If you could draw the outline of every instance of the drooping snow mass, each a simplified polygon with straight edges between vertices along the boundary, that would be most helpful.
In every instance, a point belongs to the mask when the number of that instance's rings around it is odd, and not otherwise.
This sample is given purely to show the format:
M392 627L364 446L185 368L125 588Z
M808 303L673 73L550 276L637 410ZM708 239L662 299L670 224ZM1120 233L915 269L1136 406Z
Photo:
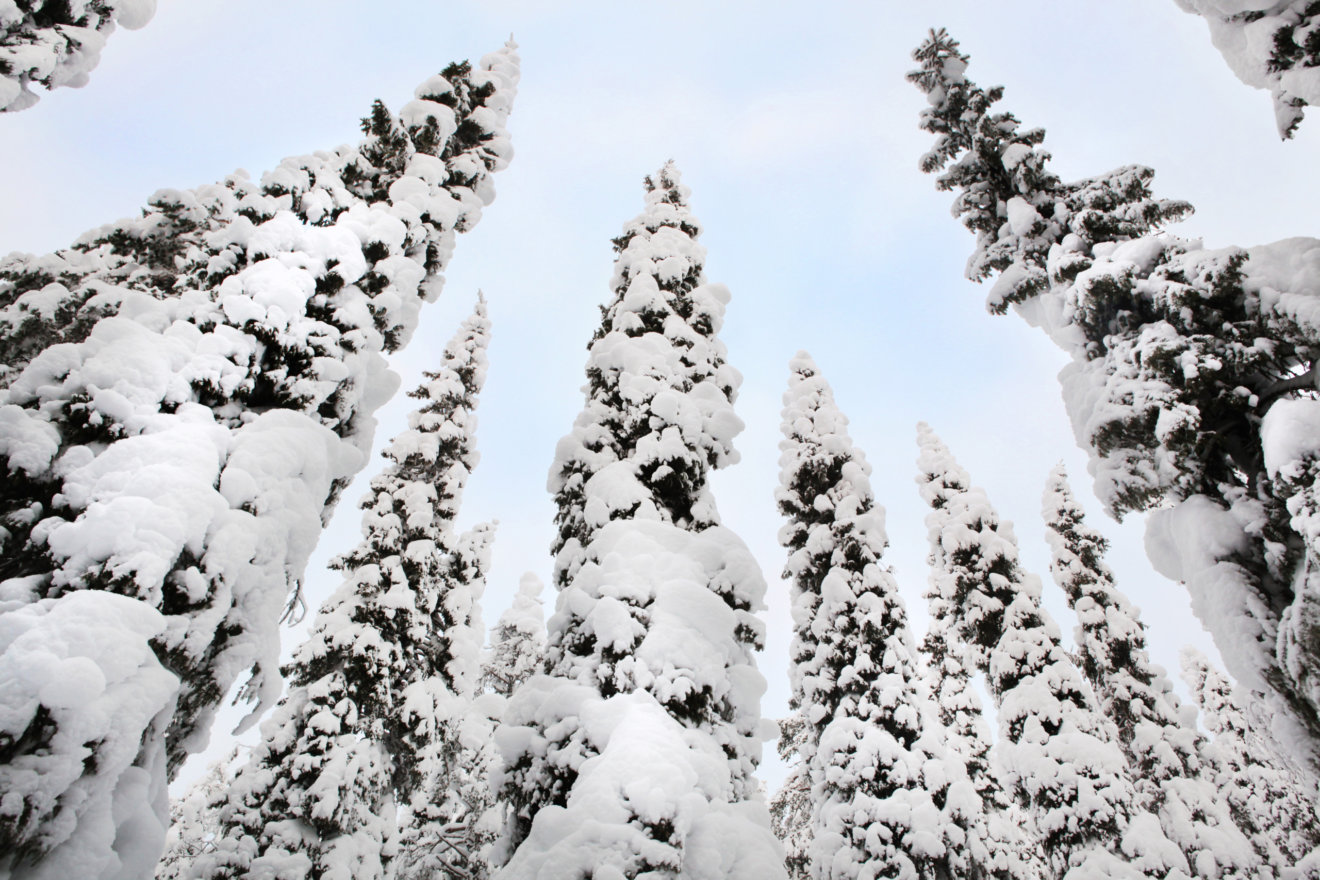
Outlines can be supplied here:
M923 424L918 429L921 494L933 510L927 521L931 532L931 604L957 608L954 629L965 660L981 668L998 711L1000 735L997 745L1008 789L1032 815L1050 875L1188 878L1191 872L1181 852L1163 834L1156 819L1141 809L1112 725L1099 714L1092 695L1061 643L1057 627L1040 606L1040 582L1021 569L1011 526L1000 521L984 492L976 488L940 440Z
M797 716L788 728L801 727L797 748L810 786L809 831L789 836L789 865L807 858L807 877L834 880L879 876L928 878L950 876L950 847L965 847L963 830L949 827L930 790L944 782L943 751L924 725L926 695L921 689L917 657L893 573L880 560L887 544L882 509L876 506L869 482L870 466L847 434L847 421L813 359L800 351L791 363L783 410L778 505L786 520L778 537L789 553L784 575L791 579L794 635L790 650L791 708ZM964 772L956 782L969 790L953 797L976 801Z
M702 279L703 250L673 163L646 181L646 208L618 240L612 299L590 348L585 406L570 435L560 442L549 482L557 500L556 583L561 589L548 629L546 668L514 690L495 738L502 757L501 796L511 811L500 851L500 880L555 876L725 878L783 878L783 859L752 777L766 735L759 705L765 684L752 659L763 640L762 608L765 584L754 558L736 535L721 526L707 482L707 471L736 459L730 442L741 426L731 407L740 376L726 364L718 333L728 292Z
M461 536L453 529L463 488L478 456L473 445L476 397L484 380L489 326L482 300L445 349L441 366L412 395L424 401L383 454L389 462L363 500L363 541L331 564L346 573L344 583L322 606L307 640L295 651L290 667L290 689L262 730L262 738L235 777L220 813L221 831L212 851L195 860L192 876L203 878L263 877L350 877L360 880L389 877L398 846L395 811L422 788L428 796L457 796L459 787L434 785L482 767L453 767L476 688L482 628L478 604L489 554L489 526ZM422 831L421 816L443 824L464 819L463 806L443 802L412 805L413 830Z
M157 0L13 0L0 7L0 108L0 112L12 112L32 107L40 98L30 87L38 85L48 90L63 86L82 87L88 82L90 72L97 66L106 40L118 25L133 30L143 27L154 15Z
M1264 866L1205 776L1199 754L1202 736L1181 717L1179 703L1163 670L1149 661L1145 631L1136 609L1118 589L1103 557L1109 542L1084 522L1084 512L1072 493L1061 464L1051 472L1044 493L1042 511L1047 527L1046 536L1052 551L1051 571L1078 617L1076 637L1078 665L1094 689L1101 713L1115 724L1144 808L1156 813L1167 836L1180 847L1196 876L1207 879L1261 877Z
M5 724L4 754L11 759L0 767L0 834L8 844L0 847L0 878L19 876L36 880L150 875L163 844L168 817L163 732L174 706L178 680L163 667L148 644L168 626L160 612L132 598L99 591L83 591L26 603L0 599L0 722Z
M1320 11L1312 0L1174 0L1185 11L1202 16L1206 20L1214 46L1221 52L1233 72L1244 84L1271 92L1277 126L1281 137L1290 138L1301 123L1306 106L1320 103Z
M1269 736L1261 734L1236 699L1232 685L1201 653L1187 646L1182 653L1183 676L1201 710L1201 720L1212 737L1200 750L1217 791L1268 863L1283 876L1313 877L1320 875L1320 830L1315 821L1320 805L1320 791L1315 774L1280 754ZM1301 873L1286 873L1295 866Z
M1043 328L1073 359L1059 376L1077 440L1090 454L1096 493L1112 515L1163 507L1149 522L1160 571L1186 582L1195 612L1210 631L1234 677L1268 700L1275 733L1300 753L1320 748L1320 592L1304 573L1320 565L1320 550L1288 507L1302 485L1277 478L1264 461L1261 418L1273 404L1315 393L1315 353L1320 347L1315 291L1320 289L1320 239L1298 238L1246 249L1205 250L1198 242L1159 232L1159 226L1190 211L1189 205L1151 197L1152 170L1135 166L1067 184L1048 170L1041 129L1022 130L1013 115L993 109L1003 89L981 89L965 77L967 58L942 30L932 35L914 54L922 68L909 76L931 100L920 125L937 136L935 146L921 161L924 171L941 172L937 186L956 192L955 211L978 236L967 274L976 281L998 274L988 298L992 312L1014 306L1028 321ZM1213 542L1192 521L1213 526ZM1163 539L1181 531L1176 547Z
M511 605L501 615L491 633L490 646L483 662L483 687L507 698L524 681L539 670L544 660L545 638L544 612L540 596L543 589L542 580L530 571L521 576L519 587Z
M241 180L176 196L210 219L178 237L184 253L177 275L155 273L133 248L161 240L160 214L150 212L56 255L6 259L3 286L5 339L17 340L30 330L49 345L26 364L0 396L0 600L11 606L65 601L79 591L122 594L162 620L151 627L124 625L118 650L131 656L147 645L176 678L177 707L161 730L124 711L69 744L62 730L81 709L34 700L0 719L0 735L15 745L0 773L22 772L0 804L0 858L36 857L69 839L109 858L112 839L81 820L101 794L77 794L94 777L105 798L116 784L103 743L122 740L142 744L135 764L163 787L167 765L205 746L215 706L246 669L253 671L244 693L265 705L279 696L277 623L339 491L364 463L374 429L372 414L397 385L381 354L407 342L423 302L435 298L456 231L471 228L494 193L489 178L510 156L504 124L518 76L512 44L473 68L464 62L425 82L398 118L378 103L364 125L367 137L359 146L287 161L257 185ZM34 665L0 654L0 679L36 681L57 661ZM60 644L59 615L46 615L42 639Z

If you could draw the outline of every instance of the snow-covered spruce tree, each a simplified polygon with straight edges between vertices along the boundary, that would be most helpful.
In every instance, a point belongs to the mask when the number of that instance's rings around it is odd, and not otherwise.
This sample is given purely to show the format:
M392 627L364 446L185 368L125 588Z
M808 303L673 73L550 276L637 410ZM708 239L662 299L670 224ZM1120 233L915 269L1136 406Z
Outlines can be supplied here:
M205 774L193 784L182 798L172 801L170 809L170 825L166 838L165 851L156 867L155 880L188 880L194 862L205 854L211 852L222 833L220 812L228 798L228 790L240 759L240 748L235 746L225 758L212 763Z
M1281 137L1290 138L1301 123L1306 106L1320 103L1320 9L1313 0L1175 0L1179 7L1206 20L1212 40L1235 75L1244 83L1255 88L1268 90L1272 96L1277 127Z
M647 211L624 226L623 234L613 241L617 257L611 282L614 297L602 310L602 322L591 343L592 356L587 367L586 404L571 433L560 441L548 486L556 500L555 587L562 589L574 576L586 545L605 522L626 517L658 518L695 532L717 523L718 517L706 483L707 471L737 462L731 438L742 426L730 408L740 376L725 364L724 346L715 338L727 290L703 282L704 249L697 241L701 227L687 209L686 195L671 161L653 178L647 178ZM600 472L630 472L640 484L634 497L616 498L588 492L587 485ZM663 339L667 350L654 353L652 358L673 358L657 368L666 374L653 380L622 359L644 345ZM602 483L619 483L607 476Z
M605 878L743 878L761 880L783 877L782 855L752 777L764 735L759 703L765 684L752 659L765 631L757 615L766 587L753 556L735 535L720 525L707 480L709 469L736 460L731 441L742 425L731 406L741 376L724 362L725 348L717 337L729 291L703 279L704 252L676 168L670 162L646 182L646 207L615 242L614 293L590 348L585 410L559 445L549 482L559 504L556 579L561 591L548 626L546 673L532 676L511 696L496 741L502 755L501 796L512 810L501 848L501 880L537 877L547 864L566 876Z
M541 593L544 587L541 579L531 572L526 572L522 576L512 603L501 615L491 633L489 648L483 661L483 686L503 697L509 697L516 688L538 670L544 661L545 641L545 624Z
M295 651L288 671L291 689L262 728L262 740L236 774L221 812L222 829L212 851L195 861L194 875L201 878L284 877L385 878L395 851L395 810L433 776L459 772L426 764L452 760L460 750L460 731L475 693L482 630L478 606L488 554L489 526L459 537L454 528L462 491L477 456L473 443L476 399L485 375L489 325L482 300L445 349L441 364L412 395L424 403L410 415L409 425L382 453L389 463L363 499L363 540L331 564L346 574L343 584L322 606L306 641Z
M1150 662L1144 628L1136 609L1115 586L1113 576L1103 559L1109 542L1084 522L1084 512L1071 491L1062 464L1051 471L1044 493L1042 511L1052 552L1051 571L1079 619L1075 637L1077 664L1093 687L1101 713L1114 722L1143 806L1157 814L1168 838L1179 845L1198 878L1260 878L1264 868L1204 773L1198 751L1201 735L1181 717L1178 700L1164 671Z
M929 588L924 595L929 604L930 624L921 644L926 679L950 767L964 772L978 798L955 813L967 831L969 868L964 875L1011 880L1047 877L1033 817L1006 789L1006 783L982 709L981 700L971 681L977 669L957 629L961 610L943 595L937 556L933 551L928 558L932 575ZM961 470L951 470L942 474L942 492L951 493L970 489ZM926 522L932 534L943 530L952 511L945 505L931 511Z
M494 194L489 175L510 158L504 124L517 78L517 56L511 44L474 67L461 63L422 84L398 117L376 104L361 145L286 161L258 185L239 180L179 197L215 210L208 229L187 243L177 277L156 288L147 264L134 271L133 221L106 241L43 258L19 258L29 269L7 277L8 317L30 311L40 329L69 321L70 331L30 361L0 396L0 600L44 653L29 658L16 642L0 641L0 678L17 683L1 693L0 866L41 863L55 876L98 877L124 855L154 862L163 832L147 828L145 802L164 820L166 767L204 746L216 705L246 669L253 673L243 693L266 704L279 697L277 622L340 489L364 463L375 426L371 415L397 384L381 356L408 341L423 303L437 296L456 232L472 227ZM101 713L92 701L43 690L58 663L85 663L89 657L123 657L97 663L108 688L134 687L133 708ZM146 778L151 791L128 798L127 778ZM61 282L41 273L56 265L76 267ZM76 637L60 629L78 619L95 622ZM140 645L155 662L131 665ZM150 211L140 228L158 229Z
M1008 795L978 694L972 689L972 668L966 664L954 627L957 609L929 594L932 620L920 648L925 660L925 684L931 700L945 755L946 771L965 777L974 796L959 798L943 794L944 809L956 827L963 830L965 845L950 848L950 861L956 876L1002 880L1035 880L1046 876L1032 816Z
M940 440L923 424L918 429L921 494L934 511L928 518L931 544L931 595L958 611L954 628L966 662L981 669L998 712L1000 735L997 746L1008 791L1032 814L1049 875L1186 878L1191 875L1183 855L1164 836L1155 817L1141 809L1112 725L1100 715L1090 690L1060 642L1058 628L1040 607L1040 581L1021 570L1011 526L1000 521L983 490L977 489Z
M1265 854L1270 865L1283 876L1290 876L1287 871L1306 858L1309 870L1300 876L1320 877L1320 832L1314 820L1320 807L1320 793L1314 775L1281 755L1272 741L1257 731L1234 696L1232 684L1198 651L1187 646L1182 653L1183 676L1201 712L1201 720L1212 738L1202 745L1201 753L1207 762L1207 772L1222 798L1259 851Z
M450 591L449 612L458 622L466 612L466 623L451 627L447 634L454 646L447 676L432 676L422 694L409 695L411 716L420 728L430 728L428 741L419 751L420 784L413 790L408 810L400 816L399 852L393 876L399 880L431 880L436 877L453 877L465 880L482 880L488 875L490 851L500 830L500 814L496 808L491 782L496 754L491 740L495 722L489 706L480 696L480 641L484 632L474 591L469 604L463 593ZM489 569L489 549L494 527L482 524L465 535L458 555L469 560L473 574L480 575Z
M808 834L789 838L788 863L800 860L804 843L808 877L835 880L880 876L931 878L951 875L948 846L962 846L962 833L950 834L931 794L931 764L943 758L922 724L927 716L917 657L894 576L881 560L886 543L882 509L876 506L869 482L870 468L860 450L854 447L828 384L808 354L800 351L791 363L782 416L781 479L775 498L786 521L778 537L789 553L784 575L791 579L794 634L790 650L791 707L803 729L798 750L810 784L811 818Z
M809 852L812 839L812 812L811 781L808 767L802 756L807 727L799 709L794 706L786 718L779 720L780 734L776 745L779 756L788 766L788 772L783 782L770 799L769 806L772 829L784 848L786 870L790 880L809 880Z
M1274 405L1302 402L1274 421L1278 434L1306 436L1296 420L1314 409L1320 332L1314 307L1320 239L1298 238L1248 249L1203 250L1197 241L1157 232L1160 225L1188 213L1190 206L1151 197L1152 170L1134 166L1068 184L1049 171L1041 129L1022 130L1013 115L993 109L1003 89L981 89L965 77L967 58L942 30L933 34L915 53L922 68L909 75L931 100L920 125L937 136L921 167L940 174L938 188L956 191L955 211L978 238L967 272L976 281L998 274L987 301L994 313L1014 308L1070 354L1072 361L1060 374L1065 402L1079 443L1090 452L1096 493L1113 516L1160 507L1148 520L1148 549L1160 572L1187 584L1195 613L1209 629L1234 678L1269 701L1275 732L1300 753L1320 748L1320 583L1305 574L1320 568L1320 547L1288 510L1296 486L1274 476L1317 446L1314 441L1292 444L1280 460L1266 463L1265 413Z
M155 13L156 0L15 0L0 10L0 112L18 111L34 105L40 97L29 88L37 84L48 90L63 86L80 87L88 82L90 72L96 67L106 40L118 25L133 30L146 25Z

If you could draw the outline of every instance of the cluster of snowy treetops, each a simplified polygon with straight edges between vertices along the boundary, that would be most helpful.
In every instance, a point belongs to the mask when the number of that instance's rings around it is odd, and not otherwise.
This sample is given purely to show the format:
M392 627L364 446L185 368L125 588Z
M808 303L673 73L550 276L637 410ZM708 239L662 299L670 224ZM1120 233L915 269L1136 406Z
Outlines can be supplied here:
M505 127L520 72L514 44L425 81L397 114L376 102L356 146L287 160L263 178L155 194L142 216L93 230L65 251L0 261L0 683L0 878L353 878L860 880L881 877L1015 880L1320 878L1320 400L1320 318L1311 306L1317 240L1209 252L1158 228L1191 208L1150 196L1151 170L1134 166L1068 185L1049 172L1042 133L993 108L1003 91L974 86L957 43L938 30L914 53L936 147L922 160L978 239L969 274L995 276L990 309L1016 308L1074 356L1062 378L1069 411L1110 513L1149 509L1151 557L1163 573L1186 582L1238 685L1190 651L1183 666L1201 721L1147 654L1145 628L1105 563L1106 540L1088 525L1060 467L1051 474L1042 499L1054 578L1079 620L1071 651L1041 603L1042 582L1022 568L1013 531L928 426L918 426L918 489L928 505L930 628L918 645L889 566L883 513L829 386L806 352L793 358L784 400L778 501L792 602L791 715L777 726L790 775L768 804L753 773L776 727L761 717L764 578L745 544L721 524L709 475L737 461L739 376L718 337L730 292L705 278L700 229L673 163L645 180L645 206L616 239L611 294L589 347L583 410L556 449L547 487L556 501L552 616L542 619L540 579L528 574L485 646L480 603L495 525L457 529L462 492L477 461L474 433L490 328L482 296L412 395L420 401L363 500L362 541L331 563L344 578L279 676L278 623L298 602L308 554L346 482L364 465L377 409L398 386L383 357L410 341L421 305L437 297L456 234L475 225L511 152ZM205 748L218 702L246 674L238 696L269 712L256 747L232 753L169 810L165 786L184 758ZM27 43L88 67L100 45L37 3L17 4ZM62 4L59 14L97 29L146 20L150 2ZM1302 51L1287 55L1299 71L1314 59L1307 7L1277 13ZM1300 114L1305 80L1279 69L1276 98ZM48 81L4 62L20 84L74 82L47 64ZM1268 16L1230 14L1212 4L1226 23L1249 28ZM993 701L996 736L982 710L981 692Z
M134 30L143 26L153 17L157 0L5 0L0 6L0 112L23 110L39 101L31 87L84 86L98 60L106 39L118 25ZM1314 0L1173 0L1181 9L1205 18L1213 41L1234 73L1246 84L1271 91L1278 130L1283 138L1291 137L1303 118L1305 106L1320 103L1320 8Z

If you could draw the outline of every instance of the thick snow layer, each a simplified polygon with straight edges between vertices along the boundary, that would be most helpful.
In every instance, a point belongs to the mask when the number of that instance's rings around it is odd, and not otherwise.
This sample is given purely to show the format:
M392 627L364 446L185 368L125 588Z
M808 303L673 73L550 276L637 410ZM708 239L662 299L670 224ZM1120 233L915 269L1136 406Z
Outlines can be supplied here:
M1276 121L1281 135L1287 138L1301 119L1304 105L1320 104L1320 69L1313 54L1309 61L1278 55L1279 31L1285 31L1289 41L1299 48L1306 45L1320 23L1309 0L1174 0L1183 10L1205 17L1213 42L1235 75L1247 85L1271 91L1275 104Z
M684 880L770 880L785 877L780 847L770 830L768 813L760 802L730 803L727 797L731 781L717 742L707 732L682 725L645 690L605 698L580 693L574 710L593 755L582 761L564 806L547 806L538 812L528 837L497 877L501 880L543 880L589 876L602 880L645 875L648 870ZM542 678L538 687L520 693L519 700L553 699L557 684ZM506 730L500 740L508 761L521 751L518 741Z
M119 642L169 664L173 717L123 713L121 741L131 741L154 792L165 784L164 748L171 762L204 747L217 702L248 671L240 697L257 702L249 722L280 695L278 622L339 492L365 462L375 424L372 414L398 387L382 356L409 341L423 302L434 298L457 231L473 227L493 193L485 183L506 161L504 121L517 79L517 56L511 43L475 74L490 84L494 104L457 139L430 147L448 158L419 154L410 133L381 105L362 144L284 161L259 187L240 174L217 186L156 193L144 215L93 232L58 255L6 257L5 286L61 266L61 284L0 309L0 343L9 369L0 399L0 466L50 487L50 495L10 501L24 515L0 533L4 554L24 553L24 576L0 585L0 595L20 602L77 590L120 593L168 614L151 633L108 615L104 627L124 626ZM54 797L106 799L129 759L40 766ZM42 806L17 833L19 843L70 834L77 810L52 815ZM35 761L44 744L16 734L11 767ZM475 681L480 635L472 634L464 674ZM125 6L140 22L151 2L138 0ZM146 267L153 246L161 246L164 265ZM63 722L55 718L52 736L63 736ZM101 834L107 859L114 839ZM63 703L84 697L70 689Z
M161 666L147 642L165 629L165 618L141 600L97 591L82 591L5 610L0 616L0 738L10 743L37 738L37 746L0 767L0 816L5 824L36 832L33 840L49 852L34 866L24 866L22 876L41 880L65 880L73 877L94 879L149 876L160 853L168 820L163 771L163 744L141 751L143 731L159 732L173 710L178 680ZM10 877L16 852L0 854L0 875Z
M1272 644L1274 634L1261 628L1259 612L1252 605L1254 591L1250 588L1247 574L1230 558L1246 550L1249 539L1237 518L1210 499L1203 496L1193 496L1172 507L1153 512L1147 519L1145 541L1147 554L1157 571L1169 578L1185 582L1191 597L1194 612L1215 638L1216 646L1235 677L1246 687L1263 691L1268 687L1261 664L1261 646Z
M783 860L761 803L740 803L755 798L754 772L767 731L759 710L766 683L755 667L751 650L763 628L755 613L762 608L765 585L753 556L734 534L719 526L695 533L661 521L615 520L599 528L574 579L560 594L548 627L553 641L592 648L562 653L548 675L534 675L511 696L497 740L503 757L502 786L536 802L552 778L565 787L566 808L537 803L527 832L501 877L561 876L535 873L561 864L570 877L573 865L598 865L635 873L639 865L670 866L680 877L780 876Z
M1265 466L1271 477L1276 477L1282 472L1285 477L1297 477L1304 462L1320 453L1320 401L1307 398L1277 400L1264 415L1260 430Z

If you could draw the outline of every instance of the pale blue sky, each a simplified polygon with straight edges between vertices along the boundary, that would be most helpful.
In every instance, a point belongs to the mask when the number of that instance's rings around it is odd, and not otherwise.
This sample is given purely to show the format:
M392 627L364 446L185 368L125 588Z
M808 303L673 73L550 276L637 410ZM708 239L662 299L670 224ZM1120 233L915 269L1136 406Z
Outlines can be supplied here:
M429 308L412 346L394 362L408 389L429 366L481 287L489 298L495 332L478 438L483 458L465 498L464 519L501 519L486 607L487 624L497 618L525 569L548 575L552 509L544 485L554 446L580 409L585 348L608 292L612 238L641 205L641 178L672 156L683 172L709 253L707 275L733 290L723 338L745 379L738 409L748 426L738 444L745 460L716 479L720 509L760 558L771 587L771 643L761 665L771 684L766 715L784 712L787 614L772 493L777 477L779 401L792 353L804 347L817 358L875 471L873 486L888 515L890 554L914 620L924 626L925 512L914 487L914 423L928 420L1016 528L1028 565L1045 578L1048 603L1058 612L1062 597L1049 582L1038 497L1049 467L1064 458L1094 522L1113 538L1120 585L1145 611L1157 660L1175 671L1182 643L1208 646L1179 586L1157 576L1144 561L1138 519L1119 527L1101 516L1065 418L1054 378L1064 355L1018 318L985 315L982 289L961 278L972 242L916 163L930 139L915 126L924 98L903 80L911 50L931 26L946 26L972 56L971 78L1008 87L1003 107L1047 131L1056 171L1068 179L1139 161L1157 168L1157 194L1193 201L1199 212L1178 229L1218 247L1317 233L1319 118L1304 123L1295 142L1278 142L1268 96L1239 85L1212 47L1202 21L1179 12L1172 0L946 0L938 3L742 2L348 2L344 0L164 0L147 28L114 34L87 88L46 94L35 108L0 119L0 250L52 251L95 225L135 212L154 189L209 183L240 166L257 175L284 157L357 139L357 122L375 96L398 108L421 80L457 58L477 58L514 33L522 49L523 81L510 125L517 157L495 180L499 195L474 232L460 238L442 301ZM357 538L359 485L350 489L307 577L314 602L338 583L323 561ZM402 396L382 413L378 445L400 429L409 401Z

